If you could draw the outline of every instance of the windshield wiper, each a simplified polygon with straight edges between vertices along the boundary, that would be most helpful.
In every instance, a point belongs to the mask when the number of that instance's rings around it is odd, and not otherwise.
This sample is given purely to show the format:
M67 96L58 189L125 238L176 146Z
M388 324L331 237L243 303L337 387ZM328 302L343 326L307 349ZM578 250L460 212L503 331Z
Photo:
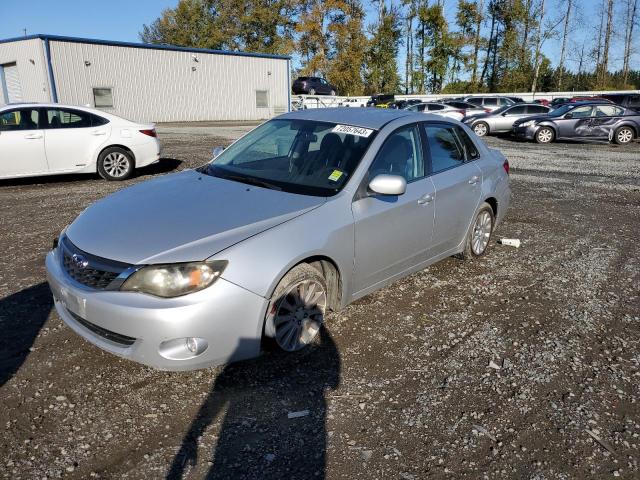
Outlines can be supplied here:
M259 186L280 191L283 189L279 186L253 177L246 177L246 176L230 174L225 172L221 175L215 175L221 178L236 181L252 185Z

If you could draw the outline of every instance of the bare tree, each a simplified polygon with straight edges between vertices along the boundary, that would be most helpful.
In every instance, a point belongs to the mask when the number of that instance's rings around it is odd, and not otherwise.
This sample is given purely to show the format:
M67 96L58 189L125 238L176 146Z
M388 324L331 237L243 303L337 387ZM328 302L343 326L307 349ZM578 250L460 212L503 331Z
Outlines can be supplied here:
M480 46L481 34L481 30L484 12L484 0L478 0L477 5L476 26L474 36L473 66L471 83L475 86L477 79L478 63L478 59Z
M564 22L561 51L559 62L558 72L558 76L557 89L562 91L562 85L565 55L566 51L567 40L569 31L569 27L573 0L566 0L567 6Z
M613 17L614 9L614 0L607 0L607 16L602 57L602 68L601 66L602 76L601 81L603 86L605 83L608 75L610 47L611 43Z
M625 13L626 19L624 41L623 70L623 81L626 86L628 81L629 69L629 64L630 58L633 52L632 45L633 35L633 31L635 24L637 21L637 14L638 0L627 0L626 3Z
M535 39L534 70L531 91L534 95L536 93L542 59L542 48L545 42L550 38L555 35L557 27L562 23L563 18L556 20L549 20L545 25L545 0L540 0L539 8L537 14L539 21Z

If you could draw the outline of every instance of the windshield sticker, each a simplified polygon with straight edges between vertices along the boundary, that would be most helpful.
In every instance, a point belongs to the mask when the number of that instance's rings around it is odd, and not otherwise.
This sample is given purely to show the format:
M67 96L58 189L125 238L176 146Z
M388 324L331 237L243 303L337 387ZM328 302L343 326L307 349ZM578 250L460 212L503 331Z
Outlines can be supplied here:
M328 178L331 181L335 182L339 180L343 175L343 172L339 170L333 170L333 171Z
M369 137L374 130L370 129L359 127L347 125L337 125L333 128L332 132L336 133L340 133L353 135L361 137Z

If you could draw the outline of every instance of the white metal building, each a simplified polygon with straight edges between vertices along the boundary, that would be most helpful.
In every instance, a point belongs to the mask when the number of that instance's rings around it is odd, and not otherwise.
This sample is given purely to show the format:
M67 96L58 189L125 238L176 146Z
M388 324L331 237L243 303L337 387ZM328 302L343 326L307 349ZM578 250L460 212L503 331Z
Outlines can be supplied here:
M133 120L162 122L179 121L259 120L290 110L290 58L282 56L96 40L48 35L35 35L0 41L0 104L24 102L57 102L67 104L92 106Z

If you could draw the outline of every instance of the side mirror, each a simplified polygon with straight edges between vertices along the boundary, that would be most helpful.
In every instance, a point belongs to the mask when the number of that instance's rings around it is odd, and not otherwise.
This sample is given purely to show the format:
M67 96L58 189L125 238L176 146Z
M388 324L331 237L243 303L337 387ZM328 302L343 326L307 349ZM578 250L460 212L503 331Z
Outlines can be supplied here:
M225 147L221 146L217 146L212 149L212 159L214 159L217 157L224 151Z
M397 175L381 174L376 176L373 180L371 180L368 186L369 190L382 195L401 195L405 193L406 189L406 181L404 177Z
M571 119L573 118L573 114L572 113L569 113L565 114L564 118L567 119Z

